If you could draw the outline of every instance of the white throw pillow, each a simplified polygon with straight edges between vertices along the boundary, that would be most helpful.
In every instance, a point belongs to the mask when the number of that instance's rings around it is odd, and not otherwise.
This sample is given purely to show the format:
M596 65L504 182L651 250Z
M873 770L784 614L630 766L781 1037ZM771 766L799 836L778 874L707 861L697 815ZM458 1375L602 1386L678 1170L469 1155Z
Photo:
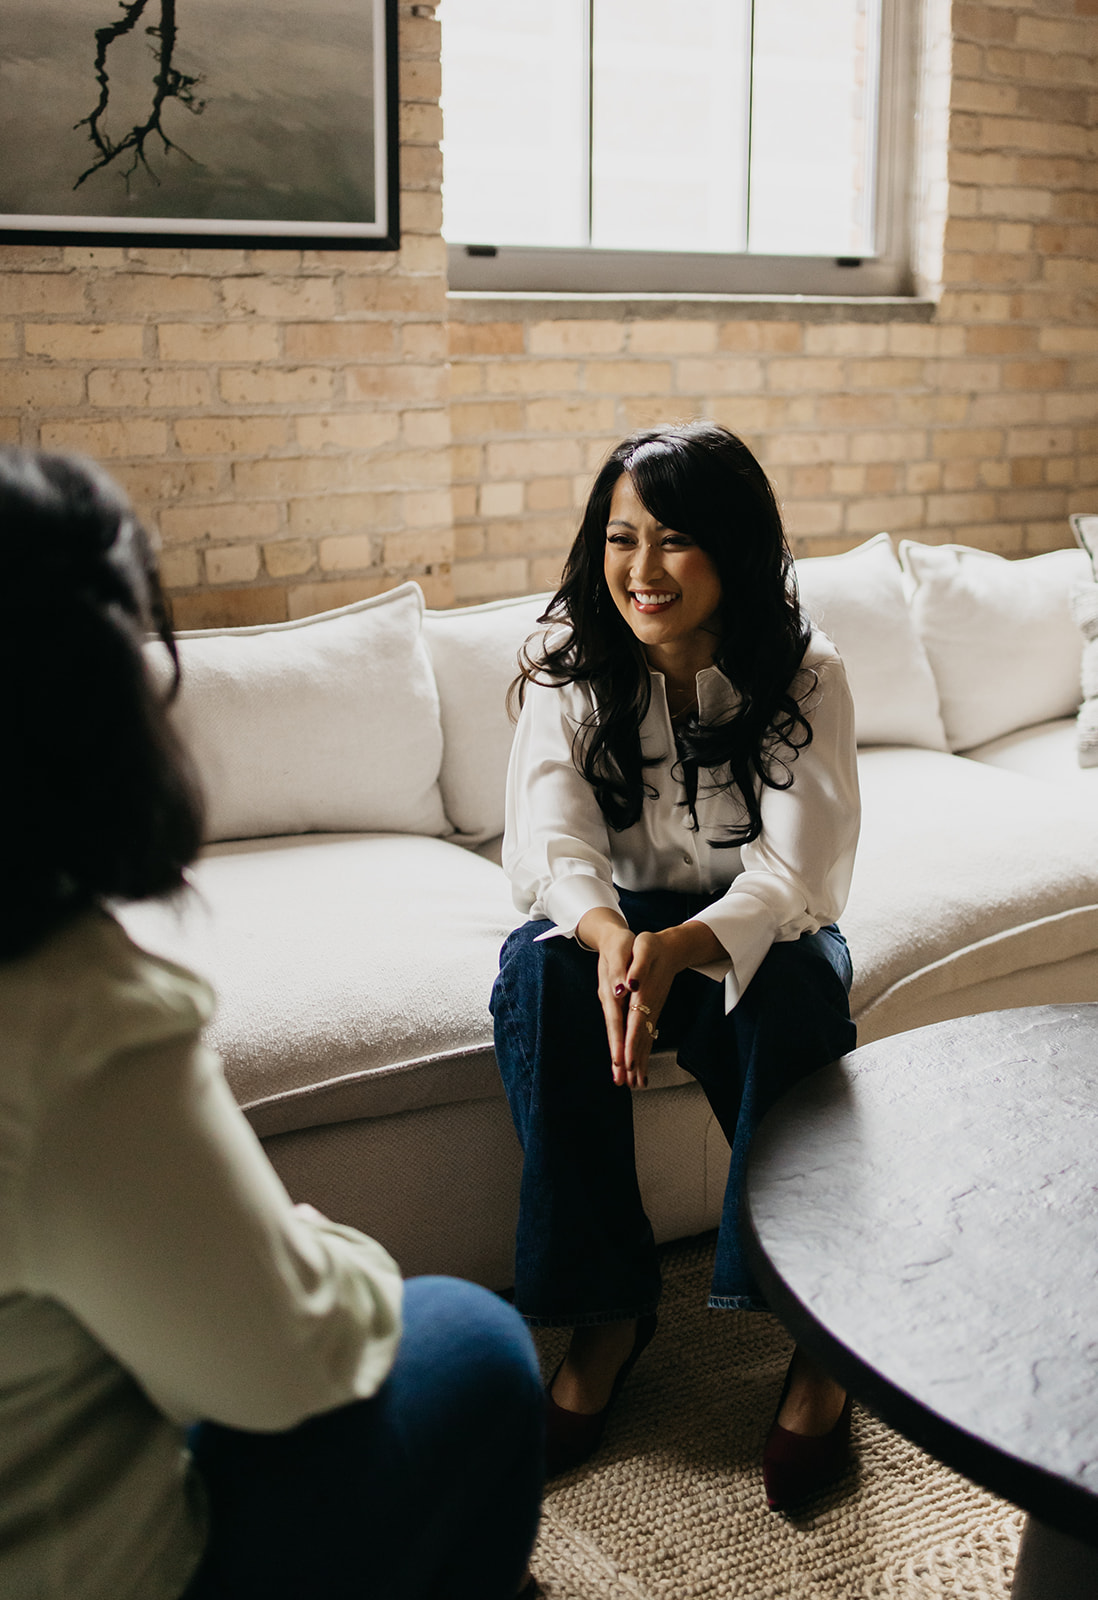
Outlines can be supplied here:
M934 678L909 614L901 570L888 535L882 533L852 551L834 556L802 559L795 563L802 604L812 620L833 640L844 662L854 702L857 744L911 745L944 751L946 744Z
M482 840L503 832L505 781L514 728L506 709L506 693L518 670L518 652L528 637L540 631L537 620L552 597L547 593L447 611L427 611L424 618L424 634L438 681L444 746L440 782L446 813L458 831Z
M208 841L324 831L402 832L438 836L448 831L438 784L442 745L437 689L421 633L423 597L415 583L406 583L384 595L297 621L264 626L184 632L177 635L183 685L172 714L199 767L207 798ZM164 676L163 646L148 646L158 678Z
M1081 767L1092 769L1098 767L1098 514L1073 514L1069 519L1075 538L1090 562L1093 582L1079 582L1072 594L1072 614L1083 636L1082 685L1083 700L1078 713L1076 732L1078 761Z
M1080 701L1081 640L1070 615L1070 593L1076 581L1087 576L1087 562L1082 552L1064 549L1016 561L985 551L960 545L930 546L903 540L900 547L901 561L912 582L911 613L933 669L950 750L965 750L1020 728L1074 714Z
M1072 514L1069 518L1069 523L1077 543L1086 555L1091 565L1093 578L1098 582L1098 514Z
M1076 740L1079 765L1084 768L1098 768L1098 582L1090 581L1076 584L1071 597L1072 614L1083 638L1082 670L1081 677L1082 703L1079 710L1076 727Z

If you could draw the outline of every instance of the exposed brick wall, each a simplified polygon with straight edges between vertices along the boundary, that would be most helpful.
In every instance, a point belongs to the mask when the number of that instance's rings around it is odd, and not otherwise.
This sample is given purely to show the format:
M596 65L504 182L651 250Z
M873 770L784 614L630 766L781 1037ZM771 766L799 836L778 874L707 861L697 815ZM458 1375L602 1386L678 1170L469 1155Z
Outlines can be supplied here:
M9 248L0 253L0 439L86 451L105 459L164 538L164 570L182 627L303 615L417 577L436 606L552 586L594 466L621 433L653 421L710 415L746 434L774 478L799 552L841 550L882 528L926 540L955 539L1016 555L1065 543L1068 510L1098 510L1098 0L955 0L928 0L917 271L936 304L905 306L487 302L446 296L440 205L438 27L422 7L401 3L403 244L399 253Z

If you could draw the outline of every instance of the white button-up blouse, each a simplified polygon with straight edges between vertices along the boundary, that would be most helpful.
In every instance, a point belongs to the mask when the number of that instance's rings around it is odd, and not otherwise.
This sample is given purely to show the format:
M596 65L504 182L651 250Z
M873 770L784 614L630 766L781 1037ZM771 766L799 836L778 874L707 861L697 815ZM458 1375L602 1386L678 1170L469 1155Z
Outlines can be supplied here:
M528 685L509 761L502 860L518 910L556 924L544 937L573 936L584 913L597 907L620 908L615 885L631 890L663 889L716 897L693 919L709 925L728 957L696 970L725 984L726 1010L735 1006L774 941L790 941L836 920L845 905L851 879L860 819L852 702L842 662L829 638L814 631L801 665L817 677L803 705L814 737L790 765L794 781L788 789L761 788L762 833L742 848L712 848L745 815L737 791L713 789L699 773L695 832L677 759L663 675L653 671L651 703L641 729L642 753L661 762L645 771L645 781L656 793L645 798L639 821L619 833L609 829L592 789L575 765L572 752L575 733L595 707L587 684ZM717 721L736 705L736 690L718 668L712 666L696 675L701 720Z

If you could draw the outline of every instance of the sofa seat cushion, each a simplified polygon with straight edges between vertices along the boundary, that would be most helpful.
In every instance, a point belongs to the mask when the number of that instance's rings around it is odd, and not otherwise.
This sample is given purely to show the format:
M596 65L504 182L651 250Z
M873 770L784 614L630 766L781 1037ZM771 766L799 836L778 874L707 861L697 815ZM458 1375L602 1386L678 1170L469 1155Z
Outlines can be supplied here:
M1098 813L1098 767L1083 768L1079 763L1077 741L1077 726L1075 718L1062 718L1016 731L965 752L965 758L1008 770L1061 789L1065 788L1090 797L1090 803Z
M852 1004L862 1042L907 1026L905 1011L931 997L1098 950L1098 816L1089 795L1065 791L981 762L931 751L878 748L859 754L864 819L850 899L841 923L851 947L855 971Z
M322 835L235 842L209 847L193 870L194 892L171 904L151 902L123 907L119 915L137 942L204 975L215 987L219 1008L205 1036L222 1057L229 1085L260 1136L438 1106L502 1097L488 1004L502 942L523 917L513 908L509 883L497 864L447 841L401 835ZM667 1051L651 1059L652 1088L682 1087L691 1081Z
M392 834L297 836L211 847L193 870L196 891L175 908L150 903L125 908L122 918L136 940L203 973L218 992L218 1011L206 1037L221 1054L231 1088L261 1135L499 1094L488 1002L502 940L519 919L500 869L469 851L437 839Z

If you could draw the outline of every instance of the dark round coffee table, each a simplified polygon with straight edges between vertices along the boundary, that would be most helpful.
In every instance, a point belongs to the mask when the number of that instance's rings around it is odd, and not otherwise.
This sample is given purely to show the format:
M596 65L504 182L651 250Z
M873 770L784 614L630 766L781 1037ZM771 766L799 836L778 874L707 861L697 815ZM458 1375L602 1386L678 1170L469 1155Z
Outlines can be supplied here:
M997 1012L933 1025L864 1046L796 1086L765 1118L750 1155L744 1193L748 1245L763 1292L795 1337L875 1413L939 1459L1030 1513L1015 1578L1014 1596L1098 1596L1098 1003Z

